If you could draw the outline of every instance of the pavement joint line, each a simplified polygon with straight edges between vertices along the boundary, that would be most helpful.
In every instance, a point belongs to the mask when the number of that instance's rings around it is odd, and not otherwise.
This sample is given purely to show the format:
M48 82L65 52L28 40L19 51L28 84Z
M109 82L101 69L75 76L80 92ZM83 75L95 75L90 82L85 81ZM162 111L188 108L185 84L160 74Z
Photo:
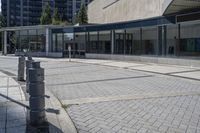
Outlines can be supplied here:
M189 68L189 67L193 69L198 69L199 67L190 66L184 65L186 66L180 65L167 64L163 63L153 63L149 62L135 61L125 61L117 60L113 60L108 63L134 63L148 65L152 66L157 65L161 66L176 67L185 68ZM79 63L83 63L92 64L88 62L84 62L84 60L82 61L80 61L80 58L79 60L75 60L75 62ZM102 63L98 63L96 64L100 64ZM94 59L97 60L99 59ZM101 61L103 61L102 59ZM102 64L104 64L103 62Z
M182 93L178 92L178 94L174 93L162 94L153 94L141 95L143 96L139 95L123 95L107 97L102 97L88 98L84 98L69 100L61 100L61 102L65 105L70 105L83 104L92 103L105 102L116 101L133 100L150 99L155 98L172 97L190 96L193 95L200 95L200 92L192 92Z
M119 78L109 79L95 80L86 81L78 82L72 82L60 84L48 84L45 86L52 86L50 87L54 86L58 86L73 85L80 84L91 83L102 82L106 82L120 80L134 79L143 78L153 77L153 75L144 75L146 76L142 76L130 77L125 77Z
M9 88L21 87L20 86L20 85L10 85ZM6 88L8 86L0 86L0 90L2 88Z
M184 73L196 72L200 71L200 69L195 69L197 70L184 71L176 72L167 73L165 74L169 75L175 74Z
M90 66L88 65L81 65L77 66L72 66L60 67L49 68L45 68L48 70L57 69L65 69L78 67Z
M91 71L89 70L87 71L77 72L63 73L62 72L62 76L71 74L75 74L79 73L77 74L84 73L91 72L89 73L96 72L101 72L102 71L103 73L103 70L95 70ZM60 73L56 74L47 74L44 76L52 76L50 77L61 75Z
M129 68L129 70L133 70L143 72L145 72L157 74L168 76L182 78L183 79L187 79L191 80L200 81L200 79L187 77L175 75L173 75L165 73L156 72L144 70L135 69L131 68Z
M127 67L123 67L115 66L107 65L99 63L93 63L83 62L79 62L81 63L91 64L95 64L105 66L113 67L125 69L133 70L142 72L146 72L151 73L163 75L175 77L186 79L198 81L200 81L200 79L193 78L181 76L175 75L173 75L169 73L164 73L156 72L145 70L141 70ZM146 65L151 65L155 63L150 63ZM194 68L194 67L191 69L196 69L198 68ZM187 67L181 67L184 68L189 68ZM175 65L171 65L171 68L173 66ZM177 72L173 73L173 74L177 74L175 73ZM163 64L162 64L160 65L165 65ZM197 70L200 71L200 69ZM169 66L170 68L170 65L168 65ZM80 61L76 61L78 62Z

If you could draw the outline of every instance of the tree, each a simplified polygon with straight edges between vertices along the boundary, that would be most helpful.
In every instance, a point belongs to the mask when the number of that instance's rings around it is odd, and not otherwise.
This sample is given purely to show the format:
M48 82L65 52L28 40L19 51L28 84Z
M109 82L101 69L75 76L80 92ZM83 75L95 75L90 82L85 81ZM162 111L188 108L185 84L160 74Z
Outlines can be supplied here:
M7 26L6 25L5 19L3 15L1 13L0 18L0 28ZM0 32L0 51L2 51L2 44L1 44L3 40L1 39L3 39L2 36L3 32Z
M9 32L8 36L9 35L8 39L9 38L10 49L10 53L14 53L16 48L17 40L16 32L15 31L13 32Z
M50 6L48 3L45 7L45 8L42 13L40 20L40 24L45 25L52 24L51 10Z
M0 15L0 28L3 27L7 26L6 25L5 19L3 15Z
M52 20L52 24L57 25L59 25L62 21L57 8L54 10L54 12Z
M86 7L84 4L82 4L78 13L76 17L76 22L80 24L81 26L83 24L87 24L88 22L87 8Z
M57 7L54 11L53 17L52 20L52 24L55 25L62 25L63 26L70 25L70 24L67 20L63 20L60 14L59 13Z

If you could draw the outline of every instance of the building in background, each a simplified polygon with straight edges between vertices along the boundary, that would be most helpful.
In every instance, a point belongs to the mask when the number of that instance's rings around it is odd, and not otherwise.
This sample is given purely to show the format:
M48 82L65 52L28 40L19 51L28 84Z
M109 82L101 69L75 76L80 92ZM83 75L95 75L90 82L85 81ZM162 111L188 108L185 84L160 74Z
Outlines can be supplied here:
M40 0L2 0L2 13L6 20L7 26L20 26L31 25L35 25L39 23L40 22L40 18L42 10L42 1Z
M67 12L66 16L69 20L70 22L74 22L76 16L80 8L81 4L85 4L86 7L92 0L67 0Z
M12 26L25 26L36 25L40 24L40 19L42 12L43 7L48 3L50 4L52 10L52 14L55 8L58 8L58 12L59 12L63 20L68 20L66 21L72 22L75 16L80 8L80 6L82 3L86 5L88 5L88 3L92 0L1 0L2 4L2 13L3 15L6 19L7 27Z
M88 22L91 23L97 23L101 24L108 23L122 22L129 21L144 19L152 18L154 17L170 15L175 14L175 15L179 13L199 11L199 5L200 1L198 0L149 0L95 0L89 4L88 9ZM165 10L168 9L168 5L173 1L173 7L169 7L171 11Z
M148 0L108 0L109 3L103 6L100 5L99 0L94 0L89 7L89 16L93 14L91 11L93 6L93 11L97 14L91 19L93 23L101 23L101 24L74 26L68 26L64 27L60 26L43 26L13 27L0 29L4 34L4 53L7 53L7 33L11 31L18 32L16 49L18 55L22 53L23 54L24 49L28 49L32 55L38 56L38 54L44 56L67 57L68 45L72 46L73 55L82 55L83 53L89 58L117 59L126 60L139 61L143 60L162 63L166 62L177 63L176 57L180 58L199 59L200 55L200 1L194 0L151 0L151 2ZM191 66L195 65L195 61L188 61L186 64L183 60L182 64L187 65L189 62ZM164 57L175 58L175 60L173 61L163 58ZM99 10L97 6L101 7ZM101 0L105 2L107 0ZM122 15L121 12L125 12Z

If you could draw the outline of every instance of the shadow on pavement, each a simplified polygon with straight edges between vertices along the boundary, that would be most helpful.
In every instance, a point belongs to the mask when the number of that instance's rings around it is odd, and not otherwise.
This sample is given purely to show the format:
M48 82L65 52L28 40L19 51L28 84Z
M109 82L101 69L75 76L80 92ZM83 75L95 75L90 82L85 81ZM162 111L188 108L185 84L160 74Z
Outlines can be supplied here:
M30 107L22 103L11 98L5 95L0 93L0 96L5 98L6 99L7 99L12 102L26 108L26 109L30 109Z
M50 123L44 123L43 126L38 127L34 127L29 125L27 125L26 129L26 133L64 133L61 129Z
M47 108L46 111L47 112L49 113L60 114L60 110L55 109L51 108Z

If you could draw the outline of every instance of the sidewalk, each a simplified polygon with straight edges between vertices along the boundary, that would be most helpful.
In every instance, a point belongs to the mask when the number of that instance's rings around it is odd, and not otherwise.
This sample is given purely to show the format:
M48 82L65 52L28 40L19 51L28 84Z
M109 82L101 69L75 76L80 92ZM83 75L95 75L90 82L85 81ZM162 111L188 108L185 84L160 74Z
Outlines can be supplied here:
M27 121L28 112L27 108L29 105L28 106L28 101L25 99L28 99L28 94L26 97L24 94L23 89L13 78L15 77L10 77L4 73L0 72L0 133L27 133L32 132L26 127ZM46 96L49 97L45 99L46 104L45 109L46 107L46 117L49 124L49 132L52 133L77 133L76 129L73 124L67 113L62 107L61 103L58 100L51 92L46 89Z
M27 112L26 107L25 107L21 104L21 105L18 103L23 103L25 101L25 97L20 86L19 86L15 80L10 77L9 77L1 72L0 73L0 132L3 133L24 133L26 130L26 116Z

